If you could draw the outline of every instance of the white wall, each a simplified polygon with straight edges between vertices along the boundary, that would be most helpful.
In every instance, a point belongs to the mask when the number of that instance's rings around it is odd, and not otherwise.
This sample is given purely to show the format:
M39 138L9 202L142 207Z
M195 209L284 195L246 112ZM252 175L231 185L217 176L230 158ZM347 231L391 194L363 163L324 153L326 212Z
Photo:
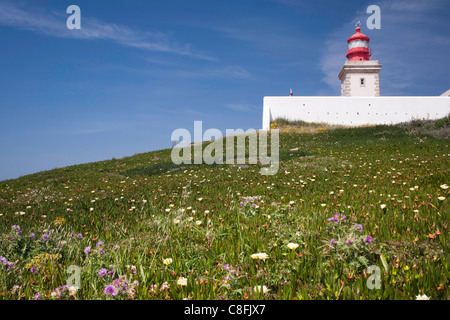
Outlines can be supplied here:
M263 117L262 130L270 130L270 123L276 119L282 117L291 120L302 120L308 122L323 122L331 124L352 125L377 124L390 124L408 121L414 119L436 119L444 117L450 112L450 97L333 97L293 97L288 96L284 97L264 97L263 108Z

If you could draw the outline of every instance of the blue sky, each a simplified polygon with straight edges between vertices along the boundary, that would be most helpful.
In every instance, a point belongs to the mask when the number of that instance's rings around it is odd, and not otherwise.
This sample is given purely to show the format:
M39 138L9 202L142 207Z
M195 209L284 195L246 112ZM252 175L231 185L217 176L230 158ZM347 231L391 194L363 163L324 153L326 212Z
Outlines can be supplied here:
M379 75L381 95L436 96L450 88L450 63L450 4L449 0L345 1L262 0L217 1L213 0L119 1L51 0L0 0L0 180L63 166L121 157L171 147L171 132L179 127L193 131L194 120L203 120L203 128L234 129L261 129L263 96L289 95L291 87L297 96L340 95L340 84L337 75L345 59L346 41L354 32L356 21L361 20L362 32L370 37L374 58L384 65ZM67 7L73 3L81 7L81 30L67 30ZM381 29L368 30L366 7L374 4L381 8Z

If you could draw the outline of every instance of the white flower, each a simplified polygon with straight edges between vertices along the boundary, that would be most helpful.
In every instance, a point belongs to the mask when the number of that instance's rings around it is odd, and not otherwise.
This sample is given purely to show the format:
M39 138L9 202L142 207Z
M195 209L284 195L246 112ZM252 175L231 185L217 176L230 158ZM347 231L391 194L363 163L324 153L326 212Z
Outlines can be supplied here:
M380 207L381 209L385 209L386 208L386 204L381 204Z
M422 295L420 295L416 296L416 300L430 300L430 297L429 297L424 294Z
M441 196L437 198L439 199L437 200L444 201L446 198L442 196Z
M211 212L209 210L205 210L204 213L207 214Z
M169 213L167 212L170 212L170 208L166 208L165 211L165 212Z
M440 184L440 188L444 189L445 190L449 188L450 187L446 184L442 184L441 186Z
M270 289L269 289L265 286L255 286L253 289L253 291L260 292L262 291L264 294L270 291Z
M255 253L257 254L252 254L251 257L252 259L256 259L263 260L268 259L268 255L265 253Z
M287 246L289 249L294 250L299 246L298 244L294 243L288 243Z
M173 222L175 224L177 224L181 221L178 219L174 219Z
M68 286L69 294L73 296L76 294L78 288L74 286L70 286L69 288Z
M295 203L295 201L290 201L289 204L291 204L291 205Z
M167 259L163 259L163 264L166 265L172 264L173 261L172 258L165 258Z
M202 224L202 221L201 220L197 220L196 222L196 226L197 224L198 226Z
M187 286L187 278L181 277L180 277L177 282L177 285L183 286Z
M194 218L192 217L190 217L186 220L191 221L193 221Z

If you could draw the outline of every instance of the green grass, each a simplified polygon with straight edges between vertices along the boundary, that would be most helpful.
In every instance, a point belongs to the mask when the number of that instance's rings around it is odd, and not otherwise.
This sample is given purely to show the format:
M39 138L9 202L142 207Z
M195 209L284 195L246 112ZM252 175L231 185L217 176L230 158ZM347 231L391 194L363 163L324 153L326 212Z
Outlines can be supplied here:
M449 299L449 188L449 164L450 150L448 140L417 133L401 126L378 126L374 127L324 129L312 133L280 132L280 169L274 177L260 175L260 165L173 165L168 149L123 158L62 168L0 182L0 253L9 263L0 263L0 299L32 299L40 292L42 299L51 299L53 290L66 284L68 266L75 265L81 267L81 287L75 294L76 299L110 299L102 290L120 276L132 283L137 280L134 291L116 295L116 299L411 299L422 293L433 299ZM379 266L381 273L381 289L369 289L367 267L371 265ZM267 253L266 260L252 259L254 253ZM98 270L114 271L114 275L98 276ZM266 294L253 289L257 286L266 286L269 290ZM176 285L180 277L187 278L187 286ZM295 250L287 248L288 243L299 244ZM327 221L339 213L339 222ZM162 262L167 257L173 260L168 266ZM74 299L65 292L60 298ZM435 127L447 126L443 119ZM20 226L21 236L12 226ZM41 240L44 234L50 235L47 240ZM89 245L92 252L83 253ZM367 235L373 240L366 243ZM99 240L105 243L96 247Z

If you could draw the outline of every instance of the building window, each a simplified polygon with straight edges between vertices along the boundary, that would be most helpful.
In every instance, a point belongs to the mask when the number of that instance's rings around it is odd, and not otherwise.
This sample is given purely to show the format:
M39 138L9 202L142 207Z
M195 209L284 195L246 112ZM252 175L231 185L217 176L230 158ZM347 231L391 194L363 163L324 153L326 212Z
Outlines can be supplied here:
M360 80L360 85L361 87L365 86L365 80L366 79L362 78Z

